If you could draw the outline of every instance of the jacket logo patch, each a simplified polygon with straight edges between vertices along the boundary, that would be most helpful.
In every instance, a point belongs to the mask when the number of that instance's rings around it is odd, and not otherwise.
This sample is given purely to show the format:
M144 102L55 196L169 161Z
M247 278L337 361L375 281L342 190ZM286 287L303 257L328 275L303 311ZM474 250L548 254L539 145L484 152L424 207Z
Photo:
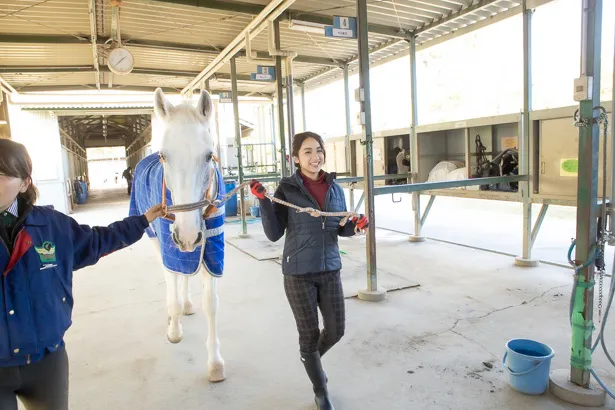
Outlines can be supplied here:
M47 241L42 244L41 248L35 246L35 249L39 256L41 263L46 264L56 262L55 245L51 242Z

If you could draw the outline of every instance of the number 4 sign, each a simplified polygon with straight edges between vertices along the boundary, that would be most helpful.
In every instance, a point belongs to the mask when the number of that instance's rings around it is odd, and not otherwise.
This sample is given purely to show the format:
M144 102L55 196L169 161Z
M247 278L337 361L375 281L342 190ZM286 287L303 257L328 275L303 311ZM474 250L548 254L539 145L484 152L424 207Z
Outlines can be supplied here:
M339 16L334 16L334 26L325 26L325 37L333 37L355 39L357 38L357 23L355 17Z

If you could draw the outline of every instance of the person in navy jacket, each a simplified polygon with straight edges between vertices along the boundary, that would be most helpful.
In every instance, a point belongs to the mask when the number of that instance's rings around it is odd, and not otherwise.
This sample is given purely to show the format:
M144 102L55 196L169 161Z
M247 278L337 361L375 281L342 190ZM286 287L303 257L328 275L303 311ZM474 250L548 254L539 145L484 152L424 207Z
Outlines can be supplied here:
M149 224L163 214L163 207L159 204L140 216L133 216L104 227L91 227L79 224L70 217L47 207L34 206L38 193L31 180L32 164L25 146L9 140L0 139L0 263L1 281L0 304L0 410L16 410L18 397L28 410L68 410L68 359L63 340L65 333L72 323L71 316L73 306L72 283L73 271L95 264L104 256L128 246L140 240Z

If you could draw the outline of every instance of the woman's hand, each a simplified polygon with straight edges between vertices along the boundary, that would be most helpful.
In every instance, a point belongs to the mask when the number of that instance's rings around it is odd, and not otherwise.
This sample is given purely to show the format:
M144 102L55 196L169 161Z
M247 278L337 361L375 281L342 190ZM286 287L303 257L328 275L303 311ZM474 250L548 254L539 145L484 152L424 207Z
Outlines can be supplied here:
M361 214L357 217L353 217L351 220L352 224L353 222L357 228L362 231L369 227L369 223L368 219L365 215Z
M149 223L151 223L159 217L160 217L164 216L166 209L161 205L163 204L158 204L149 209L145 214L146 217Z
M253 179L250 183L250 187L251 191L252 194L259 199L265 199L266 190L262 184L258 181Z

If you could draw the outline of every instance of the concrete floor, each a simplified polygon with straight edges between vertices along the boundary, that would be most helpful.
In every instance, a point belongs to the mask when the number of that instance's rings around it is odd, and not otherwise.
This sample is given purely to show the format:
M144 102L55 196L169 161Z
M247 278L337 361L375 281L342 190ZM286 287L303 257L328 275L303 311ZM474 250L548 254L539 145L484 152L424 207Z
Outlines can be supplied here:
M387 301L375 304L347 298L347 329L344 339L323 359L330 379L329 386L336 410L479 409L577 409L550 396L528 397L511 390L500 364L506 342L513 338L531 338L552 346L556 352L551 368L568 368L570 331L567 316L572 271L548 265L527 269L513 267L511 257L433 241L417 244L407 243L407 235L382 233L387 239L378 246L378 263L382 269L399 272L421 286L389 293ZM219 384L209 384L206 377L206 318L200 307L200 279L191 280L197 314L183 318L185 340L174 346L166 340L165 283L150 243L145 239L129 248L105 258L95 266L76 272L74 324L65 337L71 362L71 408L81 410L173 410L220 409L229 410L314 409L311 389L298 357L295 325L283 291L280 266L273 261L258 261L232 246L227 246L226 275L220 282L219 330L227 369L227 380ZM115 192L93 193L90 202L73 215L81 223L106 224L127 215L127 195ZM615 386L615 373L601 353L594 356L594 366L607 375L605 380ZM353 239L346 258L364 261L363 238ZM456 212L484 215L480 206L457 204ZM485 241L480 229L466 231L464 238L469 241ZM235 235L238 225L228 225L227 236ZM615 330L608 330L607 341L615 340ZM253 233L261 229L259 223L247 227ZM608 400L606 408L615 409L615 402ZM502 219L515 218L504 211ZM493 364L492 370L483 363Z

